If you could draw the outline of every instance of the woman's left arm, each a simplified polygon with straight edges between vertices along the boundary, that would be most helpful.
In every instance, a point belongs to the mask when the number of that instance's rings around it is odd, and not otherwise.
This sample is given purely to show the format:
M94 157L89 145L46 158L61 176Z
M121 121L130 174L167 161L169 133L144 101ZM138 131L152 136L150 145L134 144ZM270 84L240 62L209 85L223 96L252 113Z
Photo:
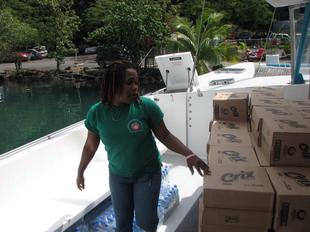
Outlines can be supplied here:
M161 142L169 149L186 157L187 165L193 175L194 173L194 167L201 176L208 174L210 173L209 168L207 164L196 155L187 147L176 137L172 134L170 132L166 127L166 126L163 120L156 126L153 126L152 130L154 133L157 139Z

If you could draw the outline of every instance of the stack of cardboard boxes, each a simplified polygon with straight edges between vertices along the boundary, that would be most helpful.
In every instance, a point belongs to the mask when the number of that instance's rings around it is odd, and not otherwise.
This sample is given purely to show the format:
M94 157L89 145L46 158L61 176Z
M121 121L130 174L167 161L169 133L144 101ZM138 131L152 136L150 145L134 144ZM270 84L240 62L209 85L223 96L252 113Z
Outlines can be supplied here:
M276 193L273 222L273 229L277 232L306 232L310 231L310 134L310 99L292 101L283 98L283 88L257 88L254 95L252 91L250 106L250 136L259 161L260 165L266 168L268 174Z
M214 110L214 120L210 125L210 136L207 146L208 160L212 175L204 177L204 192L199 204L199 228L201 232L266 232L272 230L278 232L310 232L310 168L306 168L310 165L310 100L288 101L283 98L283 92L281 88L257 88L252 91L250 100L247 93L220 93L216 95L213 102Z
M210 135L207 147L209 165L211 170L211 176L204 176L204 188L203 197L200 202L200 230L204 232L266 232L271 227L272 219L274 196L274 191L264 168L260 167L256 155L252 146L247 124L248 114L248 93L220 93L215 96L213 103L214 109L214 120L210 126Z

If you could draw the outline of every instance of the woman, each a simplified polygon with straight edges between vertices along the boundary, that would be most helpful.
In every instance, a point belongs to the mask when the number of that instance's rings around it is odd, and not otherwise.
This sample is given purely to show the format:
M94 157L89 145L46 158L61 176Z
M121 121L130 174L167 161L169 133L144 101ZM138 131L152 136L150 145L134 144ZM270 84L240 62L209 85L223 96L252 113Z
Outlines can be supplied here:
M95 153L101 140L105 146L108 155L109 167L109 180L112 202L115 213L117 231L122 232L131 232L134 212L135 212L137 224L143 229L147 231L156 231L158 221L157 210L157 206L161 182L161 164L157 147L152 132L166 146L170 149L186 157L188 167L193 175L195 167L200 175L208 173L208 166L188 148L184 145L173 135L168 131L163 120L163 114L158 106L151 100L145 97L139 97L138 91L139 81L137 71L131 63L124 61L115 61L107 68L105 77L102 84L101 93L101 101L90 108L85 121L85 125L88 130L87 138L83 149L76 182L77 186L81 191L85 188L83 174L85 170Z

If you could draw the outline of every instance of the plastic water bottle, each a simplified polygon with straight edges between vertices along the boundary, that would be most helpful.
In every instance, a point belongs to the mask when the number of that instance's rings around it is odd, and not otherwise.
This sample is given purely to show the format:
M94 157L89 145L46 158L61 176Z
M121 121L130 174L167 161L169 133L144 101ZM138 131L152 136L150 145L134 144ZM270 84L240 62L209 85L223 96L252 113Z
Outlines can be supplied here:
M164 182L163 181L160 189L159 199L159 203L161 203L161 206L164 207L166 203L166 201L165 197L167 196L169 189L168 187L170 187Z
M109 209L105 210L101 216L102 218L102 220L104 224L104 228L105 230L103 231L111 232L116 230L116 224L114 211L112 209Z
M89 232L89 229L87 224L86 223L82 223L84 224L80 225L80 232Z
M161 202L159 202L158 205L157 209L159 221L159 225L162 225L164 221L165 217L164 213L164 209Z
M80 224L76 227L74 228L73 232L89 232L88 227L89 226L85 223L84 219L82 219Z
M104 223L103 222L99 217L96 217L94 221L91 224L91 226L90 231L93 232L100 232L104 231L105 227Z
M168 175L169 169L168 165L164 165L166 166L163 166L162 171L162 180L166 179L166 178Z
M178 204L180 199L179 195L179 191L177 185L175 185L174 184L173 189L175 196L176 203Z
M82 232L82 230L81 226L78 226L74 228L73 232Z

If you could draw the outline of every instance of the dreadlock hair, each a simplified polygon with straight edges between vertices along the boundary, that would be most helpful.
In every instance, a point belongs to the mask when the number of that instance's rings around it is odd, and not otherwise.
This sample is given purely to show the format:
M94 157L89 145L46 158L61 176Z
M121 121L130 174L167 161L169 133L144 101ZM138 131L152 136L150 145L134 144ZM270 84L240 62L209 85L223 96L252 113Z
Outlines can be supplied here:
M123 60L117 60L115 61L114 61L107 67L104 78L101 85L100 98L101 102L103 105L108 104L106 105L112 106L112 102L114 97L116 94L121 92L122 90L126 75L126 70L129 69L135 69L135 66L131 62Z

